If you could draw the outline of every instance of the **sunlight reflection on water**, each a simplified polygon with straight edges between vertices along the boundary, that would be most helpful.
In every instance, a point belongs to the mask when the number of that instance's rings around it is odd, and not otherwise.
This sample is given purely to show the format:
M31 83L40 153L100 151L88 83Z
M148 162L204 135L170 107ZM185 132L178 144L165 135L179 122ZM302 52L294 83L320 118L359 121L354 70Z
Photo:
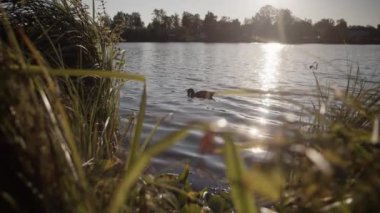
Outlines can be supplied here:
M258 147L255 147L248 149L249 151L255 154L267 153L266 152L266 150L262 149L264 148Z
M264 56L264 68L259 74L259 79L260 89L264 91L267 91L276 88L277 84L276 84L279 80L279 72L278 68L281 62L281 51L283 50L284 46L284 45L277 43L271 43L261 46L262 50L263 48Z
M281 55L284 45L277 43L270 43L261 46L262 51L264 55L263 54L264 62L264 67L258 74L259 78L258 83L261 90L265 91L269 91L277 88L277 83L279 82L280 74L279 66L280 66L282 58ZM265 126L269 123L266 117L270 112L271 102L272 102L271 98L271 94L268 93L264 99L262 100L263 106L258 108L257 110L259 113L257 117L258 125ZM255 138L264 138L264 132L258 128L253 126L248 130L249 135ZM266 152L261 148L256 147L247 150L255 154Z

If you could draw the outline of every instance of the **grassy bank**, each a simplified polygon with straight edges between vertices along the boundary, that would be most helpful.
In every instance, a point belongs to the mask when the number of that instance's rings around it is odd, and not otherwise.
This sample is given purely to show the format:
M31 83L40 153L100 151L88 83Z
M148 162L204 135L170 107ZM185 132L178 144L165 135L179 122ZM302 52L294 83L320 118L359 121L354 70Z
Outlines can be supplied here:
M313 107L304 109L313 120L309 123L299 122L287 123L266 142L264 148L274 153L273 158L264 163L247 168L239 154L243 148L234 144L234 132L221 132L216 124L194 123L170 134L153 144L147 139L141 137L147 98L144 76L123 72L123 53L116 47L117 33L110 31L105 19L93 20L78 0L64 0L49 2L36 0L1 9L0 78L0 174L0 209L9 212L232 212L258 212L261 206L280 212L318 212L322 211L363 212L377 212L380 187L379 123L380 105L380 84L369 84L360 78L359 68L353 67L345 88L322 87L316 77L318 98L313 103ZM202 130L206 135L219 134L224 140L224 145L219 151L225 158L226 174L232 189L220 190L206 189L195 192L188 181L189 169L185 166L181 174L149 174L143 173L152 158L183 138L193 129ZM120 129L118 111L120 86L129 81L139 81L143 87L139 112L136 117L131 117L126 129ZM128 155L118 152L118 145L128 139L129 143ZM229 93L241 95L266 95L258 91L242 90ZM212 137L206 137L202 145L213 147ZM293 94L279 93L279 97L285 101ZM262 141L251 141L250 146L262 145Z

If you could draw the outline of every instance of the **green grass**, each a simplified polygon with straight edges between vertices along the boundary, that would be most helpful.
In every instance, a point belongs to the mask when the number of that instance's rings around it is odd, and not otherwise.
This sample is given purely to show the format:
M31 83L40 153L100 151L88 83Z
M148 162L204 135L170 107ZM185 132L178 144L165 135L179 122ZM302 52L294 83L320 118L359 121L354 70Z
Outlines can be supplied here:
M144 170L149 166L151 159L185 137L193 128L207 133L220 131L214 125L205 123L192 123L177 131L171 133L154 144L150 141L160 122L154 128L147 138L141 138L147 99L145 77L121 71L123 66L123 54L116 46L117 37L102 20L94 21L78 1L57 1L47 4L37 0L25 4L37 13L23 18L14 9L1 10L1 28L6 36L2 35L0 45L0 136L0 209L5 211L68 212L214 212L258 212L262 206L281 212L376 212L379 207L380 175L379 142L380 84L369 84L360 78L360 68L350 70L346 87L342 89L325 87L318 81L317 70L313 70L317 84L317 95L312 107L302 106L292 99L298 92L271 92L275 97L303 108L312 122L286 123L266 142L266 149L275 155L271 160L251 167L246 166L239 153L244 147L234 143L234 132L212 133L221 135L226 143L221 151L226 163L226 174L232 190L214 192L211 188L195 192L188 181L189 169L186 165L181 174L145 174ZM138 116L130 120L125 130L120 128L118 111L120 87L129 81L139 81L143 89ZM247 95L259 98L268 92L242 89L233 91L220 91L217 95ZM127 159L119 159L117 153L118 145L125 140L124 135L131 135ZM22 19L30 24L15 28L15 23L23 23ZM250 144L262 144L262 141L253 140ZM9 14L13 15L9 21Z

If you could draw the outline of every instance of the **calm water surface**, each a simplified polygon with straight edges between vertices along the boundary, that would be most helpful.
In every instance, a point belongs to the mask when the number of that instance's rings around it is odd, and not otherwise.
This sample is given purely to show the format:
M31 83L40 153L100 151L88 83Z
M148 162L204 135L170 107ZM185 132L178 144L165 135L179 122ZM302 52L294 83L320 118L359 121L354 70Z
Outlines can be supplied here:
M309 104L314 99L310 96L315 90L315 79L309 67L314 61L318 63L317 75L322 84L338 87L344 85L349 70L356 70L355 66L351 69L353 65L359 64L360 72L369 80L379 80L380 46L370 45L320 45L314 44L304 45L258 44L216 44L194 43L123 43L119 46L127 52L126 58L127 62L126 70L147 76L148 96L146 121L144 125L144 136L146 136L154 126L158 119L168 116L161 125L154 138L153 142L169 133L182 127L192 121L202 121L226 124L226 129L237 133L236 142L243 143L251 141L268 139L276 128L284 122L299 119L300 109L288 102L278 100L274 94L277 91L288 91L298 95L286 97L293 101L303 104ZM224 167L223 158L217 154L200 154L199 145L203 136L201 132L193 131L188 137L154 160L154 170L158 172L177 172L186 162L190 163L193 173L192 178L207 184L219 182L224 175ZM120 109L122 118L126 118L131 112L137 112L142 89L142 85L134 82L127 82L122 92ZM242 96L232 95L216 95L213 100L188 99L186 92L188 88L199 90L224 91L245 88L263 91L261 95L254 94ZM243 152L244 158L257 161L270 157L270 153L258 147L254 147ZM215 143L222 143L221 139L216 136Z

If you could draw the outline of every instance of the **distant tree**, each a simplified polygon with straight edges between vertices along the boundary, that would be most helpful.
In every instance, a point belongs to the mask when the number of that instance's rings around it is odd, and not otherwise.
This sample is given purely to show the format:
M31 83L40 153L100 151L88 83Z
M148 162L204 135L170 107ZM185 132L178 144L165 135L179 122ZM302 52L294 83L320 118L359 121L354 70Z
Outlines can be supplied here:
M199 14L195 14L193 17L193 21L192 30L191 29L192 35L197 39L195 40L199 40L200 37L202 32L203 20L202 21Z
M182 41L181 38L181 20L178 14L175 14L170 16L171 22L171 31L169 35L170 38L169 39L173 41Z
M128 18L130 23L129 24L130 28L135 29L143 28L144 27L144 23L141 18L140 14L136 12L133 12L130 16L129 14L129 18Z
M171 16L172 21L173 25L174 28L177 29L180 27L180 19L178 14L175 14Z
M203 22L200 17L199 14L192 14L188 12L184 12L182 16L182 28L183 26L182 36L185 40L190 41L199 40L201 32L202 32L202 26Z
M147 39L148 35L147 29L144 27L144 23L141 18L141 16L138 12L134 12L132 13L127 15L128 24L124 33L122 36L124 39L124 40L135 41L143 41Z
M153 24L162 25L164 22L164 17L166 16L166 12L162 9L154 9L153 13L153 17L152 22Z
M164 16L163 18L163 22L162 26L163 28L166 32L170 32L174 27L174 24L172 19L171 16Z
M281 9L277 11L275 18L275 22L282 25L286 26L290 26L295 20L296 19L292 16L292 12L290 10L286 9Z
M260 23L273 25L276 21L278 17L278 10L274 7L270 5L265 5L267 6L262 7L255 16L254 19L255 22Z
M292 15L292 13L290 10L286 9L281 9L276 12L277 14L275 18L275 22L274 25L276 28L277 32L277 36L278 40L282 42L286 42L290 41L296 36L292 28L295 21L295 19Z
M186 28L191 28L192 23L192 19L193 15L190 13L185 11L184 13L183 11L182 18L182 26Z
M347 28L347 23L344 19L340 19L336 21L336 25L337 23L336 27L339 27L345 29Z
M182 25L181 31L179 37L180 35L180 40L184 41L188 41L191 40L191 36L192 20L192 16L194 16L190 13L185 11L184 13L183 11L181 22L181 27Z
M316 32L313 27L312 22L311 20L307 19L303 20L296 20L293 24L292 30L293 32L290 42L297 43L314 42L316 38Z
M241 35L241 24L239 20L237 19L232 20L228 17L224 17L226 16L222 17L218 23L218 36L215 38L219 41L228 42L233 42L240 41Z
M111 26L111 30L118 26L118 29L116 30L120 30L121 34L121 38L124 40L133 41L141 41L145 39L146 39L147 35L146 34L146 30L144 27L144 23L141 19L141 15L137 12L133 12L132 14L122 13L124 12L118 12L113 18Z
M113 28L117 26L126 27L128 26L128 14L127 14L123 12L119 11L113 18L112 23L112 28Z
M242 25L238 19L233 19L224 16L218 20L218 16L209 11L202 20L198 14L194 14L184 11L181 17L177 14L169 15L162 9L155 9L152 14L152 20L146 28L141 18L140 14L135 12L130 14L119 12L113 17L111 26L112 30L115 26L123 26L122 38L131 41L194 41L217 42L230 42L277 41L287 43L303 43L310 42L333 43L380 43L380 24L377 28L370 26L348 26L347 22L343 19L339 19L335 21L332 19L323 19L313 24L311 20L306 19L302 20L294 16L290 10L286 9L278 9L270 5L265 5L252 17L244 20ZM101 21L105 26L109 25L110 19L106 17Z
M170 29L171 23L171 19L167 16L165 11L162 9L154 9L153 14L153 18L151 24L148 25L149 30L151 35L151 38L155 41L166 41L168 40L168 36Z
M274 25L278 16L278 10L272 6L270 5L266 5L260 9L253 19L253 23L254 33L259 37L262 39L274 39L275 35L274 34Z
M217 41L229 41L231 36L231 31L227 28L230 28L230 25L231 21L229 17L223 16L218 22L217 34L218 36L216 38Z
M323 19L316 23L315 22L314 28L316 31L319 37L319 41L322 42L326 42L330 43L333 42L336 35L334 35L334 29L335 21L332 19Z
M336 21L336 26L335 26L338 38L340 42L346 42L347 38L347 30L348 28L347 23L344 19L340 19Z
M203 31L205 34L205 40L210 42L211 41L215 41L216 39L217 29L218 25L217 16L213 13L209 11L205 16L203 24Z

